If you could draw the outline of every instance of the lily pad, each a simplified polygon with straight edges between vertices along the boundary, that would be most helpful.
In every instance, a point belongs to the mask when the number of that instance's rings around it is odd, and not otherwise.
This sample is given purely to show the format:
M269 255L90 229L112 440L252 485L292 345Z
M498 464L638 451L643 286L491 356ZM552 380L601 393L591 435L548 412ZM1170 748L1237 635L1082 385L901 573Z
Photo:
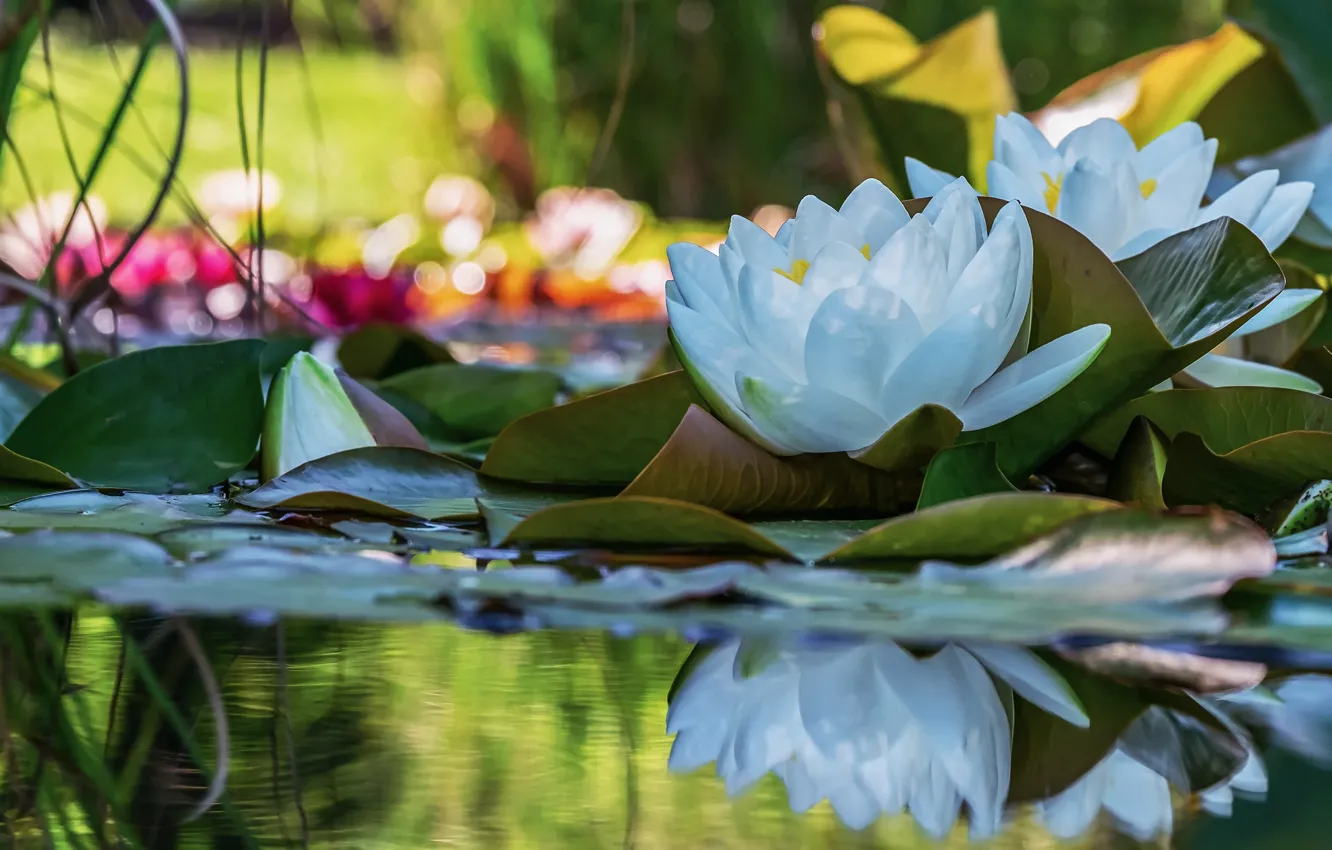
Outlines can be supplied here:
M28 582L49 584L68 589L82 591L106 582L128 577L169 575L174 569L171 555L159 545L149 540L129 534L36 531L0 539L0 583Z
M1228 452L1258 440L1293 431L1332 432L1332 399L1297 390L1268 387L1225 387L1206 389L1177 389L1147 394L1117 409L1082 435L1078 440L1103 455L1112 457L1135 417L1144 417L1156 425L1169 440L1186 431L1198 435L1216 452Z
M370 447L341 452L306 463L248 493L236 498L237 503L256 509L278 508L358 512L395 518L441 519L476 516L475 496L481 492L474 472L470 467L429 452L400 447Z
M262 425L264 401L258 368L265 344L254 339L218 343L155 348L126 354L81 372L44 397L5 442L10 451L44 463L94 485L157 492L202 491L247 466L255 454Z
M913 505L919 491L920 475L913 470L896 473L886 473L840 454L811 454L788 457L775 457L732 431L700 407L691 406L667 442L647 466L624 490L621 496L652 497L689 502L733 514L808 513L822 511L858 511L881 515L896 513Z
M79 486L73 479L48 464L25 457L4 446L0 446L0 480L46 486L48 490L71 489Z
M728 550L757 553L777 557L792 557L789 553L751 527L720 512L700 505L663 498L621 496L616 498L586 500L548 507L533 514L510 529L500 545L559 546L613 543L618 546L674 547L707 551Z
M684 372L676 371L526 416L505 429L488 451L480 473L491 477L543 484L594 485L626 485L646 467L668 441L691 406L703 402Z
M1315 480L1332 476L1332 433L1317 431L1292 431L1252 442L1229 451L1215 453L1206 441L1192 433L1181 434L1172 441L1164 483L1165 499L1172 505L1199 504L1216 504L1251 515L1260 514Z
M256 522L243 523L194 524L158 533L154 539L174 555L184 561L239 547L263 546L293 550L332 550L351 547L365 548L337 534L311 529Z
M851 561L881 559L953 558L958 559L983 558L1001 553L1053 531L1073 519L1087 514L1118 509L1122 505L1113 501L1087 496L1032 492L1018 492L985 495L950 502L889 520L855 540L829 553L825 559L831 561Z
M1139 416L1133 420L1114 457L1107 487L1107 495L1116 500L1145 508L1161 510L1166 507L1162 488L1166 468L1168 441L1163 433L1145 417Z
M871 446L852 455L860 462L888 472L924 468L941 451L953 445L962 430L962 423L955 414L945 408L930 404L918 408L903 419Z
M484 365L440 364L400 373L382 381L383 386L417 401L432 413L453 439L465 441L495 436L516 420L552 406L561 388L561 377L548 371Z
M55 529L75 531L113 531L137 534L154 534L184 525L199 522L216 522L227 517L226 511L205 512L174 502L171 498L139 493L111 495L89 490L69 490L37 496L17 502L0 512L0 529L18 530Z
M963 434L963 442L996 442L1000 469L1012 479L1021 477L1070 442L1098 416L1118 408L1175 374L1227 338L1282 289L1282 272L1255 234L1225 217L1167 239L1150 250L1116 266L1076 230L1044 214L1027 209L1035 244L1033 349L1077 328L1100 322L1112 326L1111 338L1092 365L1064 389L1027 411L997 425ZM989 217L1002 206L990 198L982 201Z
M998 468L995 445L988 443L971 443L946 449L938 454L929 464L916 508L922 510L951 501L993 493L1013 492L1017 490Z
M384 323L372 323L363 326L341 340L337 354L340 365L352 377L360 379L378 379L426 366L442 363L453 363L454 359L445 347L410 328Z

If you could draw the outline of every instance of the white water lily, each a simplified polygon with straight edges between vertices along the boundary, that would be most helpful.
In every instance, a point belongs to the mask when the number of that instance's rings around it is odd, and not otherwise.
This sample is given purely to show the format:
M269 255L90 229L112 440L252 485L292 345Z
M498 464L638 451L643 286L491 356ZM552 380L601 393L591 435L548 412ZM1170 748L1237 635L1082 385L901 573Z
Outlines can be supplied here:
M376 440L342 386L334 369L304 351L295 354L274 379L270 387L266 406L261 448L261 473L265 480L277 477L304 463L343 451L377 445Z
M1299 224L1313 197L1314 184L1304 181L1280 182L1281 172L1275 169L1256 172L1233 184L1209 205L1201 205L1212 180L1217 141L1204 139L1202 129L1195 122L1182 124L1138 150L1127 130L1116 120L1103 117L1069 132L1055 147L1027 118L1015 113L995 119L994 158L987 166L988 193L1049 214L1078 229L1115 262L1140 254L1167 238L1226 215L1252 230L1271 252L1283 244ZM1317 384L1283 369L1207 354L1185 372L1208 385L1284 386L1317 391ZM1322 293L1317 290L1286 290L1281 293L1240 332L1251 333L1286 320L1314 303ZM906 165L913 193L924 198L943 190L952 177L908 157Z
M1212 176L1208 192L1214 196L1229 190L1246 178L1270 169L1277 169L1287 179L1306 181L1314 186L1312 198L1306 213L1294 230L1294 237L1320 248L1332 250L1332 125L1327 125L1319 131L1263 156L1245 158L1217 169Z
M1005 707L1009 689L1045 710L1085 728L1089 720L1064 680L1026 649L988 644L950 644L926 657L917 657L888 640L816 647L796 641L776 644L735 641L717 647L689 673L668 710L667 729L676 736L670 756L670 770L685 773L713 761L729 795L739 795L771 771L785 783L791 808L800 813L827 798L842 821L852 828L864 828L882 816L908 812L929 832L940 837L950 829L966 805L973 835L991 835L999 828L1008 791L1011 753L1010 719Z
M1022 328L1031 300L1033 248L1029 224L1017 203L1002 210L988 233L977 195L963 179L942 188L922 214L910 217L897 197L877 180L862 182L837 211L811 195L773 237L749 220L735 216L718 254L684 242L667 249L673 277L666 291L670 324L681 359L715 412L738 431L776 454L856 451L868 447L919 406L935 403L956 413L968 431L999 423L1033 406L1064 387L1093 361L1109 338L1108 325L1080 328L1027 354Z

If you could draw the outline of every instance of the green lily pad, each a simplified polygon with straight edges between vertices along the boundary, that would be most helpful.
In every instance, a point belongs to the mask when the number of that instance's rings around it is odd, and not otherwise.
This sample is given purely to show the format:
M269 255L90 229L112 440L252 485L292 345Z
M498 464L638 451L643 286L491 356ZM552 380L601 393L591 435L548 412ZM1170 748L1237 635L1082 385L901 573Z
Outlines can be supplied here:
M850 542L881 523L878 519L858 520L776 520L751 523L751 527L799 560L807 562L816 562L830 552Z
M549 507L532 514L508 531L500 545L563 546L610 543L619 546L675 547L705 551L732 550L782 557L792 557L789 553L751 527L720 512L700 505L663 498L621 496L613 498L585 500Z
M0 440L7 439L23 418L39 403L45 392L34 387L0 370Z
M1332 328L1328 328L1327 300L1325 296L1318 299L1315 304L1285 321L1239 339L1245 359L1278 367L1287 367L1314 336L1315 332L1328 333ZM1288 261L1282 261L1281 266L1286 279L1286 289L1321 289L1313 273L1301 265ZM1332 340L1324 337L1322 344Z
M483 365L443 364L424 367L395 375L382 381L383 386L417 401L432 413L454 439L465 441L495 436L516 420L552 406L561 388L562 381L558 375L546 371Z
M998 447L999 468L1012 479L1021 478L1080 434L1096 417L1121 406L1178 372L1219 344L1270 301L1282 288L1282 272L1255 235L1226 217L1174 236L1117 267L1076 230L1044 214L1027 209L1035 245L1033 349L1077 328L1100 322L1112 326L1111 338L1092 365L1064 389L1032 408L1004 422L961 436L964 442L993 441ZM987 216L993 217L1002 205L992 199L982 199Z
M970 443L945 449L933 458L927 469L916 509L922 510L951 501L994 493L1012 492L1017 490L998 467L995 444L987 443Z
M1147 394L1115 410L1079 438L1085 445L1108 457L1113 455L1133 420L1140 416L1148 418L1169 440L1186 431L1198 435L1216 452L1229 452L1258 440L1293 431L1332 432L1332 399L1298 390L1268 387L1225 387L1205 389L1177 389Z
M898 512L915 504L921 475L913 470L895 473L884 472L840 454L811 454L788 457L773 456L729 429L700 407L691 406L667 442L647 466L622 492L622 496L654 497L698 504L731 514L771 514L828 511L860 511L882 516Z
M852 455L860 462L888 472L923 468L941 451L953 445L962 430L962 422L951 411L937 405L922 405L903 419L871 446Z
M467 466L429 452L399 447L370 447L341 452L306 463L248 493L236 498L237 503L256 509L276 508L345 511L397 518L441 519L476 516L475 496L481 492L474 471Z
M206 512L191 504L175 502L172 498L139 493L110 495L90 490L69 490L37 496L17 502L0 512L0 529L18 530L57 529L76 531L113 531L137 534L154 534L191 523L225 521L227 514L222 509Z
M1282 500L1292 496L1312 481L1332 476L1332 433L1317 431L1291 431L1255 441L1226 452L1214 452L1208 443L1193 433L1180 434L1172 441L1164 483L1166 501L1172 505L1215 504L1251 515L1263 513Z
M425 529L398 528L396 534L406 540L408 544L417 549L455 551L462 551L486 545L486 533L478 530L437 528Z
M175 568L170 554L158 544L138 536L114 533L33 531L0 539L0 583L41 582L72 590L84 591L103 583L129 577L169 575Z
M506 487L498 492L491 487L487 487L485 493L477 498L477 506L486 527L488 539L491 545L499 545L514 527L531 515L552 506L576 502L586 498L586 494L526 489L520 490Z
M827 555L827 561L939 558L968 559L992 556L1028 542L1084 514L1118 509L1122 506L1117 502L1088 496L1031 492L1016 492L985 495L950 502L889 520Z
M445 347L409 328L383 323L366 324L341 340L337 354L340 365L352 377L360 379L378 379L429 365L455 362Z
M691 406L702 402L686 374L676 371L526 416L505 428L487 453L480 472L489 477L544 484L591 485L626 485L648 465L667 442Z
M1163 433L1145 417L1139 416L1133 420L1114 457L1107 487L1107 495L1115 500L1145 508L1161 510L1166 507L1162 488L1166 468L1168 441Z
M43 485L50 490L75 488L79 485L68 476L48 464L23 456L4 446L0 446L0 479L11 482L23 482L35 485Z
M154 348L127 354L82 371L41 400L5 442L10 451L44 463L94 485L157 492L202 491L246 467L254 456L262 426L264 402L258 366L265 345L255 339L217 343Z
M331 550L350 547L365 548L339 535L319 530L256 522L252 523L238 523L194 524L172 529L155 535L155 540L179 559L188 560L243 546L260 546L297 550Z

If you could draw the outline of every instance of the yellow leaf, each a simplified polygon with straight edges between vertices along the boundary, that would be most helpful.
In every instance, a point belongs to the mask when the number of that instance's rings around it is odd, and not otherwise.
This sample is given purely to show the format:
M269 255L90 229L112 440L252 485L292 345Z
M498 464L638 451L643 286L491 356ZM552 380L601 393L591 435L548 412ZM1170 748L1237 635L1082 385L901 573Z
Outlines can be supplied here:
M831 8L822 15L815 30L815 39L841 78L851 85L864 85L892 76L916 59L921 50L919 44L909 31L881 13L863 6L845 5Z
M1033 121L1055 141L1079 125L1104 117L1119 119L1140 147L1176 126L1196 118L1211 99L1239 73L1263 55L1263 45L1230 21L1210 36L1140 54L1085 77L1056 96L1048 106L1033 115Z

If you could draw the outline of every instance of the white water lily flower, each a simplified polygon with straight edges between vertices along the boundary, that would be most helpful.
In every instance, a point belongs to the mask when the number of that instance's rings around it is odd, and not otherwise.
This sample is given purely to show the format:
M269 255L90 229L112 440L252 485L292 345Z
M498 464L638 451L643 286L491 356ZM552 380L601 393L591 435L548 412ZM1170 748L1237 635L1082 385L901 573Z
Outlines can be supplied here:
M1269 169L1277 169L1285 178L1310 182L1315 187L1308 211L1294 230L1294 237L1323 249L1332 249L1332 124L1317 132L1266 155L1246 158L1219 168L1213 173L1208 194L1215 196L1232 188L1242 180Z
M307 462L346 450L373 446L378 443L344 389L335 371L309 353L301 351L294 355L273 380L267 399L261 449L261 473L265 480L271 479Z
M668 732L676 735L669 761L671 771L687 772L714 761L729 795L739 795L771 771L785 783L791 808L800 813L826 798L846 825L860 830L883 816L909 812L929 833L940 837L952 827L965 803L973 835L991 835L999 828L1008 791L1011 753L1010 720L996 680L1041 708L1082 727L1089 725L1087 716L1062 678L1026 649L988 644L948 645L928 657L918 658L891 641L866 641L850 645L812 646L796 641L776 645L736 640L716 648L691 671L673 700L667 715ZM763 662L759 671L743 669L755 658Z
M994 159L987 166L988 193L1047 213L1076 228L1116 262L1139 254L1169 237L1226 215L1251 229L1271 252L1284 243L1300 222L1313 196L1314 184L1303 181L1279 183L1281 173L1274 169L1253 173L1205 206L1201 205L1212 179L1217 140L1206 140L1196 122L1182 124L1138 150L1127 130L1116 120L1101 117L1068 133L1055 148L1027 118L1015 113L995 119ZM1317 391L1311 382L1284 370L1207 354L1185 372L1210 385L1242 385L1285 386ZM1313 304L1322 293L1316 290L1286 290L1281 293L1240 332L1249 333L1285 320ZM906 163L912 191L921 197L939 193L952 177L909 158Z
M0 258L25 278L34 279L39 277L49 261L52 249L63 233L73 211L75 196L68 192L57 192L17 210L0 222ZM105 203L97 196L89 195L74 216L66 243L67 248L79 248L92 245L106 228L107 210Z
M1108 325L1087 326L1059 338L1005 366L1006 361L1025 352L1025 339L1018 339L1031 299L1033 248L1029 224L1017 203L1003 209L988 232L977 195L963 179L939 191L922 214L910 217L897 197L877 180L862 182L837 211L811 195L800 203L796 217L782 226L774 238L750 221L736 215L718 254L685 242L667 249L673 276L666 293L671 328L683 363L716 413L738 431L776 454L857 451L869 446L922 404L938 404L957 414L968 431L990 426L1028 409L1064 387L1093 361L1109 338Z

